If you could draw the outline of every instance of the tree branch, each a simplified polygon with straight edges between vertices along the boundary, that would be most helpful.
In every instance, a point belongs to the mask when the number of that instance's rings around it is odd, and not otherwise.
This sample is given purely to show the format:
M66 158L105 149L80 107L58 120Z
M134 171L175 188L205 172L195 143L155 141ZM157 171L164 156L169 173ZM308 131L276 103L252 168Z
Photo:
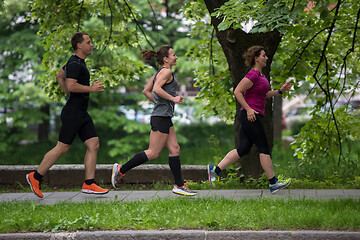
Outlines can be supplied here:
M308 42L304 47L300 53L297 59L296 60L295 64L293 66L290 70L290 72L293 71L297 64L299 59L301 59L301 57L307 48L316 37L321 33L327 29L329 28L324 28L326 29L323 29L316 33Z
M355 24L353 36L353 40L351 48L347 50L347 51L343 59L343 63L340 70L339 78L337 82L336 86L333 91L334 92L338 84L341 80L342 73L344 72L343 85L339 96L337 100L338 100L343 91L345 87L346 78L347 66L347 62L346 62L349 55L355 51L355 46L357 30L359 22L360 14L360 7L357 13L357 16ZM351 99L353 96L348 100L347 105Z
M296 0L294 0L293 3L293 4L290 11L291 13L293 11L295 6Z
M156 42L158 42L159 36L159 32L157 27L159 24L157 20L155 11L154 11L152 6L150 2L150 0L147 0L148 4L149 5L152 12L154 16L155 23L156 25L155 24L155 28L157 35L156 33L157 37Z
M357 18L356 20L354 32L353 36L352 51L354 51L355 47L355 43L357 30L360 16L360 7L357 14Z
M80 30L80 23L82 10L83 8L84 0L82 0L82 2L80 8L79 16L78 21L77 32L81 31Z
M109 37L105 45L105 46L101 52L98 58L98 61L109 44L111 39L112 39L113 25L113 15L111 5L109 1L110 0L107 0L108 5L110 12L110 24Z
M134 20L136 24L137 25L144 36L147 42L154 51L154 47L148 39L143 29L137 20L133 12L128 4L126 0L123 0L125 4L129 10L131 14L132 15Z
M341 0L339 0L337 6L336 4L336 9L335 13L334 18L329 29L329 32L323 48L319 62L313 75L314 78L317 83L326 96L326 99L329 100L332 115L337 132L340 150L338 165L340 165L342 153L342 146L340 133L338 127L338 126L334 112L334 108L330 92L329 87L327 87L328 89L327 90L321 85L319 80L316 76L324 59L326 60L326 50L330 40L333 31L335 27L336 20L337 18L336 17L338 14L341 2ZM326 72L328 75L328 72L327 61L325 62L326 66ZM328 78L327 77L327 86L329 82Z
M215 30L215 29L213 26L210 42L210 71L213 76L215 74L215 70L213 56L213 41Z
M343 81L343 85L339 96L337 100L338 100L343 91L345 87L346 78L347 66L347 62L346 62L349 55L355 51L355 46L357 30L360 16L360 7L357 13L357 16L355 24L353 36L353 40L351 48L347 50L347 51L343 59L343 63L340 70L339 78L333 91L333 95L337 86L341 80L341 76L344 75ZM347 103L352 99L350 97ZM344 74L341 73L345 72L344 73Z

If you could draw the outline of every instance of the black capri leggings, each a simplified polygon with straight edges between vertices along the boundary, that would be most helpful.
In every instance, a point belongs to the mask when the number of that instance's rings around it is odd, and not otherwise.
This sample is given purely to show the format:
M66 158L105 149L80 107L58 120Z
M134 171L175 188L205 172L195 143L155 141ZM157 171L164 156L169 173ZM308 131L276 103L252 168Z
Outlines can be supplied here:
M259 152L265 154L270 154L269 145L266 136L264 126L262 120L262 115L256 114L256 122L250 122L247 118L247 114L246 110L242 110L239 115L240 119L239 140L239 145L237 148L237 152L240 157L242 157L248 153L251 149L252 145L255 144Z

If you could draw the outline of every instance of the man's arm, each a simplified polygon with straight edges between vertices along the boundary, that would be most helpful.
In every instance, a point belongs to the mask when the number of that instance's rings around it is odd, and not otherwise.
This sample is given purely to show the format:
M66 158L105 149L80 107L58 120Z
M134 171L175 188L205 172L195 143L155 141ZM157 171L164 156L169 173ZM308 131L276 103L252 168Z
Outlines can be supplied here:
M66 88L65 79L65 71L61 68L57 74L56 76L56 80L57 80L60 86L66 95L68 92Z
M104 88L104 84L98 81L95 82L91 85L93 86L88 86L77 83L77 79L67 78L65 80L66 88L69 92L78 93L84 93L99 92L104 91L103 86Z

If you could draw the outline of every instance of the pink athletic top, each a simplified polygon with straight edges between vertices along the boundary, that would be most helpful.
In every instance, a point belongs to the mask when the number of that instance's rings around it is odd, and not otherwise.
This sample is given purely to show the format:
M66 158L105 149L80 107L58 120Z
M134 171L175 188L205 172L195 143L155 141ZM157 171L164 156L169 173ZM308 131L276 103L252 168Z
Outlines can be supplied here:
M246 102L250 107L251 108L258 112L262 115L265 115L266 93L271 90L270 85L270 84L265 75L261 76L259 71L254 70L253 69L249 71L245 77L252 81L253 85L253 86L246 91L244 93L244 98ZM245 109L242 106L241 110Z

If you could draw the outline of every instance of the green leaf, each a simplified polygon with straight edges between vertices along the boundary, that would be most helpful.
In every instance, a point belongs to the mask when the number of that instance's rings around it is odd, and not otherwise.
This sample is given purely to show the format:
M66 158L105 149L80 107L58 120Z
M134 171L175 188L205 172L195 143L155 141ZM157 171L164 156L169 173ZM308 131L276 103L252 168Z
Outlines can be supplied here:
M219 31L223 31L228 29L229 27L229 25L225 22L221 22L218 26Z

